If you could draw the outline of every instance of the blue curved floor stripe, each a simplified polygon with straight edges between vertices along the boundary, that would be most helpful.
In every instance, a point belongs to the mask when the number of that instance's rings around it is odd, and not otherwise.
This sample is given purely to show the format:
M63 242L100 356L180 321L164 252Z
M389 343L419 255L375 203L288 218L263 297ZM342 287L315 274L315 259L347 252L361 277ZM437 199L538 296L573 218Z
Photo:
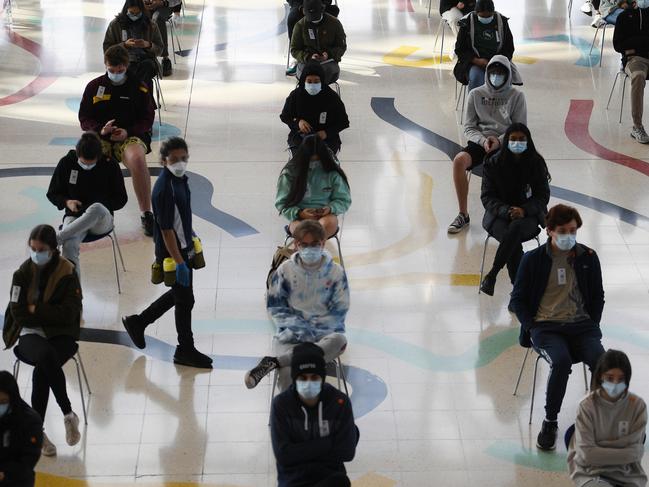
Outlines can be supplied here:
M193 213L197 216L213 224L222 229L234 237L243 237L258 234L257 230L245 222L235 217L216 208L212 204L212 197L214 192L214 188L211 182L205 177L196 173L188 172L190 189L195 197L192 202L193 209ZM17 167L13 168L0 169L0 178L6 178L28 176L51 176L55 167ZM156 176L160 174L162 167L149 167L151 176ZM126 168L121 171L125 177L130 177L130 173Z
M574 65L585 67L589 67L596 66L599 62L600 58L601 40L601 30L598 36L598 40L592 50L592 54L590 53L592 40L588 41L578 36L571 36L564 34L548 36L537 38L530 38L523 41L524 44L529 44L541 42L565 42L571 44L579 50L580 56ZM609 26L606 31L610 31L612 30Z
M416 123L399 113L394 104L395 98L373 97L371 101L371 106L376 115L386 122L444 153L452 160L456 154L462 150L462 146ZM568 189L551 185L551 195L558 198L583 206L616 218L624 222L649 231L649 218L636 212L601 199ZM481 165L473 173L481 177Z

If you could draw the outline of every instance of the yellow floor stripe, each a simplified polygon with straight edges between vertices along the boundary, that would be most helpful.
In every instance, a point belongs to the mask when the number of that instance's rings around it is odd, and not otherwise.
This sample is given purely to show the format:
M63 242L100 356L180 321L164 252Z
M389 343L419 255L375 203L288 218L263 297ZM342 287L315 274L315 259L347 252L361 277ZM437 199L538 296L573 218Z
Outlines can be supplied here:
M402 46L389 52L383 56L383 62L390 65L404 67L424 68L443 63L451 62L450 56L445 54L442 56L441 61L439 56L428 57L424 58L406 59L422 48L416 46ZM518 64L534 64L538 62L538 59L530 56L514 56L513 61Z
M463 286L477 286L479 283L479 274L449 274L427 273L407 273L398 275L377 277L378 278L355 278L351 280L351 284L354 290L373 290L388 287L392 287L412 285L440 285Z

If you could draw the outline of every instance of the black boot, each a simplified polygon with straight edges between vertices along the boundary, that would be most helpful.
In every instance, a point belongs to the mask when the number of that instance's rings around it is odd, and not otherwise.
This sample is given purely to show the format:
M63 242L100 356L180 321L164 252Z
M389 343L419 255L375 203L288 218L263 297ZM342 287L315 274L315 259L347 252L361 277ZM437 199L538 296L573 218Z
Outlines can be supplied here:
M491 272L484 276L483 280L480 285L480 291L486 295L493 296L495 288L496 280L496 275L491 273Z

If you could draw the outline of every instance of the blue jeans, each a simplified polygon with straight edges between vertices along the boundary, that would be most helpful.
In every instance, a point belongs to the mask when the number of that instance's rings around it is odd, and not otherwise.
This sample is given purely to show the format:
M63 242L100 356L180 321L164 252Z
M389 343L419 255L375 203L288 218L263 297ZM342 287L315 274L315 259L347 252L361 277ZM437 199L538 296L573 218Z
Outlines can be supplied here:
M617 8L617 9L605 17L604 16L604 21L608 23L608 24L612 24L615 25L616 23L617 17L622 13L624 9L620 8Z
M468 90L470 91L475 88L484 84L485 80L485 69L482 68L475 65L472 65L470 69L468 79L469 77Z

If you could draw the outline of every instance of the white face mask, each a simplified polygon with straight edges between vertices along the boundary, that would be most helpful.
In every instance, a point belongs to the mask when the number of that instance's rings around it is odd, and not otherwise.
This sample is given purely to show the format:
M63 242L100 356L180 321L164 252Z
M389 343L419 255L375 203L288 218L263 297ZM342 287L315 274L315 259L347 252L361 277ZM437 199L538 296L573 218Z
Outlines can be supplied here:
M305 89L308 94L313 96L318 94L321 90L321 83L306 83L305 81Z
M119 85L125 82L126 78L126 72L118 73L113 73L109 71L107 71L107 75L110 81L114 84Z
M558 248L563 251L568 251L572 249L576 244L576 235L570 234L556 234L554 241L557 247Z
M44 266L50 262L51 258L51 251L42 251L38 252L30 249L30 257L33 263L40 267Z
M502 74L490 74L489 76L489 80L493 87L497 89L503 86L505 82L506 78L506 76Z
M171 164L167 165L167 167L174 176L179 177L183 177L186 171L187 166L188 162L186 161L180 161L173 164Z
M84 163L80 160L78 160L78 163L81 168L88 171L93 169L97 164L96 162L92 164L86 164Z
M602 387L610 398L615 399L619 397L623 393L624 393L627 388L626 382L614 383L606 381L602 381Z
M305 399L309 400L317 398L321 392L322 386L322 381L296 380L296 390L299 396Z
M478 20L483 24L487 25L491 23L493 21L494 17L493 14L492 16L486 17L484 17L478 16Z

